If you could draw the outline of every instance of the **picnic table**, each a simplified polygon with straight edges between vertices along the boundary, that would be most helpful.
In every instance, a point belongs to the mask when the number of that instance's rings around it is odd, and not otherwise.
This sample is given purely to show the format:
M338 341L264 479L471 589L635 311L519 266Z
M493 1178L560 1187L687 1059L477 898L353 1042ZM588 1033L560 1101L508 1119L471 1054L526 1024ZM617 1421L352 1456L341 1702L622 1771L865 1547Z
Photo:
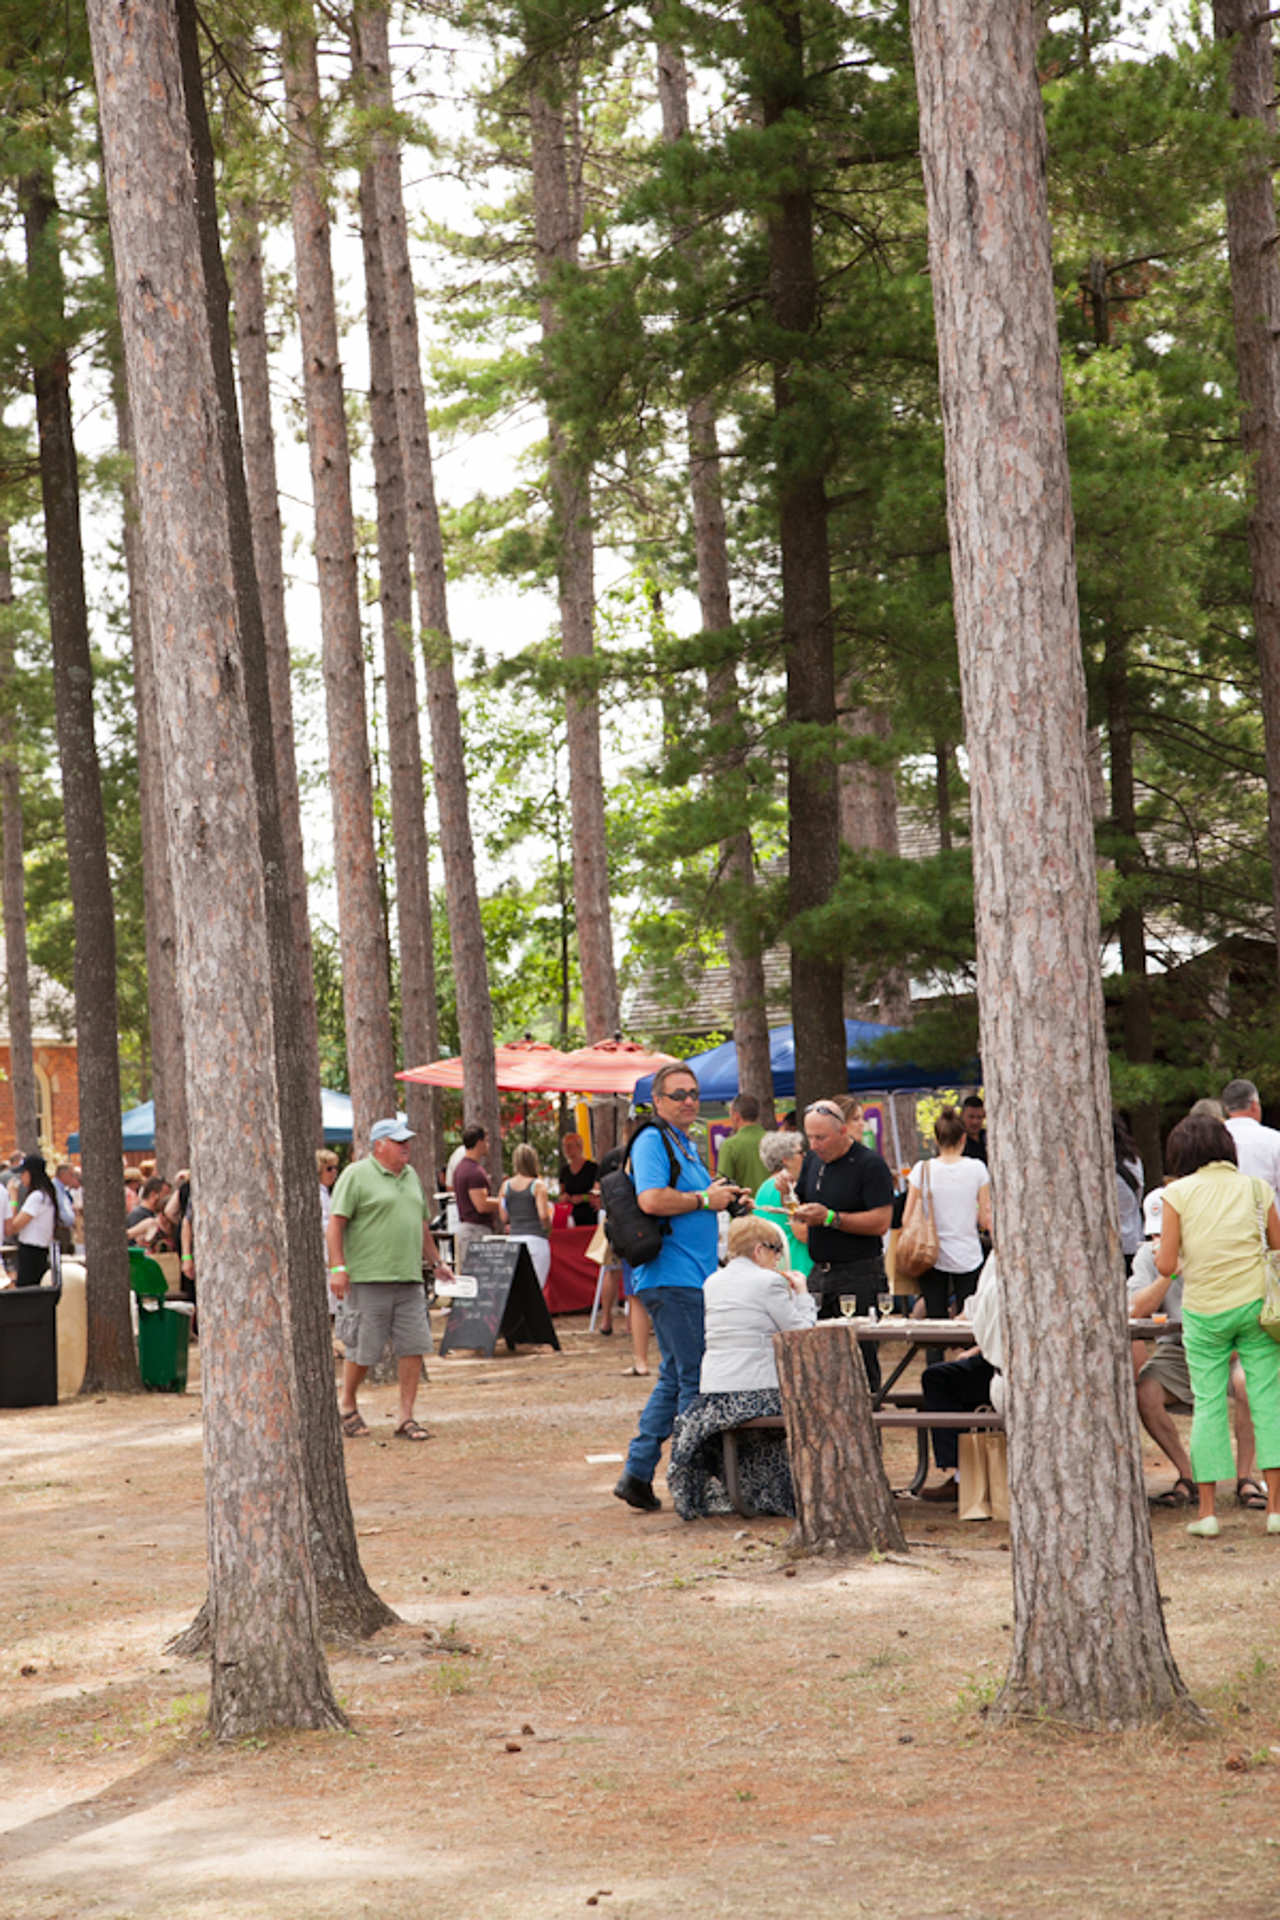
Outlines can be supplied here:
M927 1477L930 1428L949 1428L960 1431L1004 1427L1003 1415L992 1412L932 1413L926 1411L922 1394L896 1387L918 1352L931 1348L972 1349L977 1345L972 1325L965 1319L917 1319L906 1316L888 1316L880 1319L856 1317L848 1322L858 1341L871 1340L878 1346L902 1343L904 1352L871 1397L872 1420L878 1429L889 1427L915 1430L917 1437L916 1469L906 1491L917 1495ZM740 1502L736 1431L730 1428L721 1435L727 1489L736 1512L749 1513ZM1127 1323L1130 1340L1147 1340L1181 1330L1179 1318L1133 1319ZM742 1423L741 1429L784 1427L782 1416L765 1416Z

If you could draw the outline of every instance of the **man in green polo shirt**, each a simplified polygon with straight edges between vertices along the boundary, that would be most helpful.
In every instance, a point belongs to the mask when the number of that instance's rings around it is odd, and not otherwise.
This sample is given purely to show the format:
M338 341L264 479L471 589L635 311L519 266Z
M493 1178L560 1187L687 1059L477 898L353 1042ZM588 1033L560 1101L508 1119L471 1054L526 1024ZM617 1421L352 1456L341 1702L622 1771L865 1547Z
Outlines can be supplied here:
M369 1429L355 1403L358 1387L390 1339L397 1362L400 1407L394 1436L421 1443L431 1436L413 1417L424 1354L432 1349L421 1269L429 1261L442 1278L451 1278L451 1270L440 1258L430 1229L427 1202L417 1174L407 1161L414 1133L396 1119L383 1119L370 1128L370 1155L347 1166L333 1191L327 1235L330 1286L340 1305L340 1330L345 1352L340 1399L342 1429L349 1439L368 1435Z
M730 1107L730 1120L734 1130L721 1144L716 1163L717 1175L754 1195L768 1176L759 1155L759 1146L765 1131L759 1120L760 1102L753 1094L739 1093Z

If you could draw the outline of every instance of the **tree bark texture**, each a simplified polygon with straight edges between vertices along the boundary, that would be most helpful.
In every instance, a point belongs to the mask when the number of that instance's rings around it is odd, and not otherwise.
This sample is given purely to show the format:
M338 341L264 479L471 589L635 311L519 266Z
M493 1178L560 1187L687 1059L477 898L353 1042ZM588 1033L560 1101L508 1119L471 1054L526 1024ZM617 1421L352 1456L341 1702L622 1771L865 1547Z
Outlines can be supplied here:
M364 658L346 419L331 258L314 26L308 5L304 23L287 29L283 42L283 68L293 169L291 198L310 463L313 490L332 805L349 1080L354 1110L354 1151L363 1152L373 1120L396 1112L398 1098L390 1017L387 949L375 853Z
M185 78L185 102L194 168L205 302L215 381L233 575L243 650L242 659L264 889L265 924L271 979L272 1029L279 1108L291 1122L282 1129L288 1294L308 1532L322 1630L333 1637L364 1637L397 1617L373 1591L361 1565L346 1483L344 1451L333 1385L332 1351L325 1292L325 1255L321 1239L313 1144L319 1137L315 1056L308 1043L277 784L278 730L273 721L271 672L254 562L254 544L236 404L228 292L220 248L212 148L202 84L194 0L178 0L179 45Z
M587 1043L610 1038L619 1025L620 1007L613 947L598 696L594 679L594 540L590 469L560 417L555 394L555 376L548 361L546 376L549 437L548 475L555 533L562 656L569 676L565 696L569 767L576 925ZM577 264L581 225L580 198L571 180L562 78L549 69L533 85L529 97L535 259L544 354L561 328L557 282Z
M1227 191L1227 230L1243 443L1251 468L1248 538L1255 639L1258 654L1268 802L1268 840L1277 967L1280 971L1280 263L1276 256L1276 211L1273 181L1277 130L1275 68L1271 24L1262 0L1213 0L1215 38L1230 45L1231 117L1254 122L1267 138Z
M401 1049L404 1064L412 1068L440 1057L429 864L413 627L413 583L384 271L379 230L375 171L370 162L361 173L360 200L370 364L370 424L376 489L379 589L383 644L401 994ZM445 1159L439 1090L413 1082L403 1083L407 1117L416 1134L410 1158L430 1194Z
M740 1089L761 1099L763 1122L771 1127L775 1120L763 955L751 922L755 871L751 831L747 825L720 841L719 868L725 905L724 932L733 1009L733 1031ZM731 647L732 607L728 550L716 416L711 398L695 395L686 408L690 490L701 623L704 635L721 637ZM726 744L707 769L710 782L729 782L738 793L744 789L745 755L740 745L740 705L735 663L731 653L708 672L708 702L714 728ZM675 145L689 137L688 70L679 48L660 42L657 49L657 74L665 143ZM681 234L676 243L688 251L690 240Z
M786 673L788 842L792 1010L796 1057L796 1107L844 1092L847 1077L841 957L812 923L835 890L839 871L839 811L835 749L836 693L824 450L801 454L802 432L795 425L807 403L804 362L819 320L812 189L802 176L780 190L767 218L769 311L779 342L773 368L783 645ZM797 0L777 0L769 9L777 43L760 104L766 128L806 109L804 25Z
M228 262L235 325L245 477L268 676L277 797L299 998L299 1043L305 1066L297 1078L307 1100L296 1116L313 1151L322 1144L319 1056L307 880L294 740L290 654L286 616L282 525L279 504L270 385L269 342L262 253L261 223L257 207L242 199L231 208L231 243Z
M906 1545L885 1471L872 1414L865 1368L852 1327L834 1320L800 1332L775 1334L774 1345L794 1490L799 1541L809 1552L906 1552Z
M843 844L857 852L875 852L897 857L900 852L896 779L894 765L859 757L843 758L839 766L840 833ZM875 1017L888 1024L905 1025L911 1021L910 979L904 967L886 969L874 986ZM848 740L867 739L886 740L890 732L889 714L882 707L853 706L843 717L843 730ZM855 1017L853 999L860 996L846 995L846 1016Z
M35 174L21 184L29 277L36 308L49 316L48 331L31 344L46 547L49 619L53 656L56 723L75 936L74 977L87 1282L88 1358L82 1391L129 1390L140 1384L129 1310L127 1250L121 1230L120 1174L122 1162L114 912L93 709L93 682L80 524L78 472L70 402L68 355L63 333L63 287L55 201L47 178Z
M501 1174L501 1111L496 1079L492 1010L472 837L463 738L449 627L443 544L435 492L426 403L422 380L415 292L409 250L398 147L389 130L375 138L373 163L401 460L403 464L408 529L421 620L441 855L443 860L463 1073L464 1123L484 1126L491 1144L490 1168ZM393 105L385 10L373 9L358 19L360 56L372 101L387 112Z
M142 862L152 1094L155 1114L155 1165L171 1180L190 1162L185 1066L176 972L177 933L168 850L158 730L157 698L144 565L138 521L132 427L122 366L112 376L119 443L129 462L123 486L123 531L134 676L139 782L139 818Z
M1073 531L1046 203L1044 123L1035 67L1037 28L1031 0L915 0L912 13L944 424L954 594L972 800L980 1023L1005 1314L1015 1622L1011 1664L999 1705L1005 1714L1040 1713L1087 1726L1139 1725L1186 1700L1164 1633L1141 1464L1116 1223L1096 885L1086 752L1086 702L1076 603Z
M138 457L138 486L156 658L161 748L174 875L191 1107L197 1262L202 1280L202 1353L212 1636L211 1724L221 1739L272 1727L341 1725L321 1652L315 1579L308 1547L301 1433L286 1271L285 1174L257 778L249 727L241 596L232 549L238 534L227 465L229 352L220 371L210 334L206 239L201 231L176 9L149 1L94 0L90 13L118 290Z
M23 808L17 737L13 631L10 623L14 604L9 525L0 521L0 811L3 839L2 889L9 1047L9 1077L13 1106L16 1144L25 1154L41 1150L39 1106L34 1065L26 925Z

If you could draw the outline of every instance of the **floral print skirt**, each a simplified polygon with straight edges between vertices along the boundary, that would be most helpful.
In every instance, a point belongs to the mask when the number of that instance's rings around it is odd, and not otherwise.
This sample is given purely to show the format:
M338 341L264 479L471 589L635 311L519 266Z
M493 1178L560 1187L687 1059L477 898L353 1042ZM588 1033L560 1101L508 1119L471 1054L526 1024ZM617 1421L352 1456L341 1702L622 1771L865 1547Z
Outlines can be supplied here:
M700 1394L677 1421L673 1435L667 1481L676 1510L685 1519L733 1512L725 1482L722 1433L746 1420L781 1413L780 1393L776 1388ZM794 1517L794 1496L784 1432L764 1429L737 1436L739 1483L744 1503L757 1513Z

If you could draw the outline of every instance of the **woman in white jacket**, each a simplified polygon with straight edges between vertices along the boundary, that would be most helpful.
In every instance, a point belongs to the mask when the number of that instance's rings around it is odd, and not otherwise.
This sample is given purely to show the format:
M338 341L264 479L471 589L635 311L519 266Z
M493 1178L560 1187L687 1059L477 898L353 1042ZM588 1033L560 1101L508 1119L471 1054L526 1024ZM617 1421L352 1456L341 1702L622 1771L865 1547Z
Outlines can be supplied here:
M667 1483L677 1510L685 1519L732 1510L723 1476L722 1431L750 1419L781 1412L773 1335L814 1325L817 1303L801 1276L782 1269L787 1244L780 1228L757 1215L732 1221L728 1236L728 1263L704 1282L705 1343L699 1394L675 1426ZM794 1515L794 1499L784 1434L767 1430L742 1434L739 1441L739 1473L743 1493L755 1512Z

